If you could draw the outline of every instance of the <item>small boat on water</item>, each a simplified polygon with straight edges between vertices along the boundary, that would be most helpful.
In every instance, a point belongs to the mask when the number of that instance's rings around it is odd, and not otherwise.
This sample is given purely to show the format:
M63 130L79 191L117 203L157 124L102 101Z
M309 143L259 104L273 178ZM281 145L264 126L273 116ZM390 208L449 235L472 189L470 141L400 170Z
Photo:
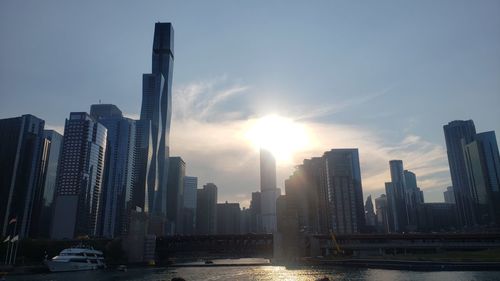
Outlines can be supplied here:
M92 270L101 269L106 267L104 260L103 253L90 247L77 246L77 247L68 248L61 251L60 254L54 257L50 260L46 260L45 263L51 272L74 271L88 270Z

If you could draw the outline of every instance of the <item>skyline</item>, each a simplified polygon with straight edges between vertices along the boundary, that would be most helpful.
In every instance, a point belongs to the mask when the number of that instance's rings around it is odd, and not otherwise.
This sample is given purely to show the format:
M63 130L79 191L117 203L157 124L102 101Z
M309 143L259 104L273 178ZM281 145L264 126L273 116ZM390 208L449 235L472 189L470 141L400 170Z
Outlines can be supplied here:
M234 38L244 39L245 35L253 35L256 30L245 25L248 19L244 17L238 27L243 27L240 37L233 36L240 29L232 27L214 34L219 40L210 40L207 46L195 42L206 40L193 18L181 19L186 6L167 5L171 10L162 18L140 18L128 23L124 19L96 28L104 19L98 15L94 28L84 29L82 16L76 16L76 28L91 40L84 46L79 45L81 38L69 33L71 27L54 28L58 19L73 15L61 15L55 19L46 18L38 27L33 25L37 19L42 19L50 5L42 7L41 16L12 18L20 13L26 15L31 11L17 11L4 2L1 14L0 35L8 43L0 47L1 64L0 68L1 118L31 113L47 121L47 127L59 129L70 112L85 110L100 100L117 105L128 116L138 119L140 107L142 73L148 73L147 57L151 50L152 27L156 21L172 21L176 30L176 64L174 78L171 155L185 158L187 174L197 176L202 184L213 181L219 187L220 201L238 201L247 207L252 191L259 190L259 155L245 137L245 133L260 117L275 113L294 120L305 127L312 138L311 144L294 155L292 163L278 163L278 187L283 189L284 181L302 160L335 148L359 147L364 196L383 194L384 183L390 179L387 164L390 159L402 159L406 167L416 173L419 185L424 190L426 202L443 201L442 193L451 182L446 155L442 126L453 120L474 119L479 132L492 130L500 131L500 112L494 110L500 103L500 63L499 38L486 38L500 33L500 19L491 17L499 3L492 3L493 7L477 7L471 4L469 9L450 9L472 17L461 26L473 23L463 34L458 29L450 35L447 31L461 17L450 18L443 30L433 30L415 17L403 22L407 27L416 24L413 31L435 31L430 35L421 34L413 39L435 39L441 35L448 35L437 42L428 41L401 54L387 65L382 63L376 55L388 56L400 46L383 51L391 42L375 42L382 45L372 52L362 47L374 35L360 34L361 38L350 38L330 54L322 47L319 53L299 52L310 60L292 60L300 47L288 45L294 34L283 34L287 23L296 28L288 16L281 15L282 22L271 22L269 14L259 15L269 27L260 37L268 40L270 46L292 46L286 52L270 54L263 45L252 45L259 51L251 51L240 44L215 52ZM404 55L412 55L410 61L424 60L412 74L422 75L420 84L410 79L405 82L389 79L404 67L392 63L408 63ZM483 39L470 45L460 46L458 42L451 57L444 56L435 64L430 63L445 51L446 40L457 39L465 34L468 40ZM52 65L59 53L84 49L83 58L64 61L73 72L62 66ZM393 31L404 37L394 26L385 33L381 29L391 26L387 19L371 16L379 25L378 35L388 39ZM327 34L332 22L325 22L325 26L311 36L305 28L297 31L298 37L320 40L321 35ZM51 29L60 31L67 37L63 46L43 40ZM322 58L327 62L340 62L339 68L321 68L304 76L315 63L323 63ZM350 42L358 42L358 50L346 54L352 61L341 59ZM22 39L9 28L32 28L30 36L24 34ZM124 23L133 30L131 34L121 32ZM117 29L104 39L99 47L97 38ZM355 30L364 28L342 17ZM267 54L265 67L257 67L264 60L257 54ZM469 93L483 88L480 99ZM230 14L214 21L220 27ZM267 69L258 75L248 75L251 70ZM325 17L313 20L308 24L319 25ZM413 97L418 91L426 92L420 100ZM286 68L300 68L303 62L306 68L297 72ZM33 63L33 68L22 69L25 62ZM24 36L40 44L26 44ZM436 82L433 74L449 80ZM438 66L444 73L428 72ZM270 40L273 34L282 36L281 40ZM351 76L343 77L342 70L351 71ZM296 78L304 78L303 85L297 85ZM370 63L382 71L370 71ZM121 73L109 81L109 73ZM210 54L198 63L201 53ZM474 34L476 29L485 28L480 35ZM424 106L431 112L414 110ZM362 86L358 86L357 79L367 82ZM280 7L271 5L269 13ZM112 55L123 58L134 57L120 61ZM289 7L291 15L299 12ZM441 87L449 92L440 95ZM228 3L228 9L239 9ZM238 57L248 53L247 60ZM306 17L313 9L305 9ZM457 94L453 90L467 88ZM393 111L379 112L387 107ZM312 48L304 41L304 48ZM464 53L466 58L456 59ZM16 84L17 78L25 82ZM255 59L254 65L246 63ZM88 59L88 64L78 65ZM427 48L419 52L423 44ZM279 107L276 101L284 101Z

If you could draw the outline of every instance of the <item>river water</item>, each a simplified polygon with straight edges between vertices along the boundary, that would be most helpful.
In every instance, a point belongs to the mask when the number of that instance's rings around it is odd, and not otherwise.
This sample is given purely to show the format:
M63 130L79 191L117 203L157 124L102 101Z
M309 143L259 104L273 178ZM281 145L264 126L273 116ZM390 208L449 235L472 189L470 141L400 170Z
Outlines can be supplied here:
M132 281L169 281L174 277L181 277L188 281L206 280L221 281L237 280L246 281L313 281L319 278L328 277L332 280L369 280L398 281L403 280L414 281L460 281L483 280L500 280L500 271L493 271L475 272L471 271L435 272L424 272L393 270L349 268L335 267L324 269L298 268L291 269L281 266L232 266L230 267L207 267L159 268L133 268L125 272L111 270L58 273L53 273L30 275L9 276L6 280L19 281L23 280L30 281L86 281L90 280L109 281L127 280Z

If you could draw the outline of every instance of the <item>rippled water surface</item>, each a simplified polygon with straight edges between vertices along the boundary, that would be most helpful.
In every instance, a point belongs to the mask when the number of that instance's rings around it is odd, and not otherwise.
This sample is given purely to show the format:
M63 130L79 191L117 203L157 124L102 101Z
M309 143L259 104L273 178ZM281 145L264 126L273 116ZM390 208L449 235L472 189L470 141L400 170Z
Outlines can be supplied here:
M169 269L157 269L153 268L141 269L137 268L128 270L128 272L110 271L94 271L29 275L8 277L7 280L19 281L23 280L44 281L78 281L89 280L112 281L124 280L135 281L169 281L174 277L182 277L188 281L203 280L225 280L258 281L262 280L291 281L298 281L315 280L322 277L328 277L332 280L409 280L449 281L492 280L500 280L500 271L478 272L422 272L391 270L344 268L336 268L320 269L302 268L292 269L279 266L235 266L231 267L192 267Z

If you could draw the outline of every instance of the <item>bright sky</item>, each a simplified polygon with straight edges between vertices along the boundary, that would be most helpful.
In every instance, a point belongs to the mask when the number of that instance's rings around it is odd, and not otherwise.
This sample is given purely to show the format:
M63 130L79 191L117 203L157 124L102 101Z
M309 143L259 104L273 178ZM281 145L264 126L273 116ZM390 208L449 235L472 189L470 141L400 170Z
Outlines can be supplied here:
M500 134L500 0L463 1L458 0L406 1L92 1L25 1L5 0L0 2L0 119L30 113L46 120L47 127L61 129L70 111L88 111L91 103L114 103L129 116L138 117L141 101L141 74L150 72L153 31L155 21L173 22L175 31L174 92L171 153L185 158L188 175L199 176L199 183L214 182L219 186L219 201L238 201L247 206L252 192L259 189L258 157L255 134L255 126L266 116L265 123L291 128L290 133L280 134L283 145L273 139L272 145L281 150L278 168L278 186L283 188L283 182L303 158L317 156L332 148L359 147L364 195L378 196L389 179L388 160L403 159L406 168L415 172L428 201L443 201L442 193L450 181L442 126L454 119L473 119L479 132L495 129ZM295 132L302 132L288 141Z

